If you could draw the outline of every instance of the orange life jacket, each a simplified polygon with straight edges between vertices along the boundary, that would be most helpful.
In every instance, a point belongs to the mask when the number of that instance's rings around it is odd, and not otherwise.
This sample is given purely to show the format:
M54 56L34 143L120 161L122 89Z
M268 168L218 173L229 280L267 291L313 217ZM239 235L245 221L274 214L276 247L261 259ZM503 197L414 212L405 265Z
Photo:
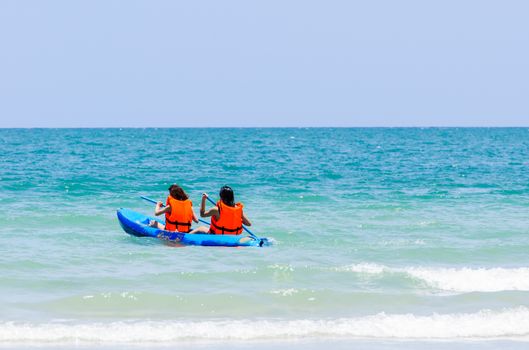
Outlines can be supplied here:
M177 200L171 196L167 197L166 205L171 207L170 213L165 213L166 222L165 226L165 230L172 231L184 232L188 233L191 229L191 223L193 218L192 203L189 199L185 200Z
M217 205L219 212L219 217L218 221L214 216L211 217L211 221L210 232L217 234L223 234L238 235L242 233L242 227L243 203L236 203L235 207L231 207L225 204L221 201L217 201Z

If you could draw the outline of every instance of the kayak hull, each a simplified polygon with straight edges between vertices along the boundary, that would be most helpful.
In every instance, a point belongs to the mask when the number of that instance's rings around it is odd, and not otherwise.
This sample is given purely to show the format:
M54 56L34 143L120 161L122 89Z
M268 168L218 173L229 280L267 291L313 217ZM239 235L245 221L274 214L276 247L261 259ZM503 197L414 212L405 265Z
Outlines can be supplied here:
M268 240L264 238L257 240L246 234L236 235L191 234L179 232L175 232L163 230L149 226L149 221L154 220L163 224L164 222L153 217L150 217L126 208L122 208L117 211L117 216L122 229L128 234L139 237L146 237L157 238L166 241L188 245L215 246L228 246L232 247L241 246L258 246L268 245Z

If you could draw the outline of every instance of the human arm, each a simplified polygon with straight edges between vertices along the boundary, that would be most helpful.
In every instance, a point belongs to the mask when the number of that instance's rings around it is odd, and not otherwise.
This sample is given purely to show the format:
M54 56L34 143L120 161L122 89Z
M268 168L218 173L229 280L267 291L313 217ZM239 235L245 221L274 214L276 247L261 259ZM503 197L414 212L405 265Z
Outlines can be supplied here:
M154 213L156 217L157 216L167 213L171 211L171 207L169 206L163 207L163 203L161 202L157 202Z
M200 216L203 217L208 217L215 216L215 217L218 221L219 217L219 212L217 207L215 206L210 209L206 211L205 204L207 197L208 197L206 193L203 193L201 202L200 211Z
M248 218L244 215L244 212L242 215L242 220L243 224L247 226L251 226L252 225Z

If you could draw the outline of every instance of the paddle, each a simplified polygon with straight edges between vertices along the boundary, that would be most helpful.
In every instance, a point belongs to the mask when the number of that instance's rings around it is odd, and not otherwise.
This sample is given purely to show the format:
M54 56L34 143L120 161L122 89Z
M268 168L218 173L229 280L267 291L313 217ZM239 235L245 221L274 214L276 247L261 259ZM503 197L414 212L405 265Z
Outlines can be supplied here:
M257 240L261 240L262 239L258 237L249 230L246 226L242 225L242 228L253 238ZM216 206L217 205L210 197L206 195L206 197L210 202L211 203Z
M150 198L143 196L141 196L139 197L145 200L154 204L157 204L158 202ZM162 207L164 206L162 203Z
M145 200L154 204L157 204L158 202L148 197L142 196L139 197ZM197 219L201 222L205 224L210 225L210 223L204 220L200 219ZM162 207L166 206L162 204Z

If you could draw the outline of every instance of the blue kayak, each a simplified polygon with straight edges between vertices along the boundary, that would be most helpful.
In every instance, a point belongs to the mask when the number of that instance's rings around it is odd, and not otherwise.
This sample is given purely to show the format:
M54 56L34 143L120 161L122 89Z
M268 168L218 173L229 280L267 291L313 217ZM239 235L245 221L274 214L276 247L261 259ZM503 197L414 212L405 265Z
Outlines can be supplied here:
M162 230L149 226L150 220L155 220L163 224L164 222L161 220L141 214L129 209L122 208L117 211L117 216L120 224L124 231L132 235L140 237L148 237L157 238L166 241L188 245L217 246L228 246L232 247L241 246L255 246L260 247L270 245L268 238L260 238L256 239L244 233L239 235L225 235L203 234L192 234Z

